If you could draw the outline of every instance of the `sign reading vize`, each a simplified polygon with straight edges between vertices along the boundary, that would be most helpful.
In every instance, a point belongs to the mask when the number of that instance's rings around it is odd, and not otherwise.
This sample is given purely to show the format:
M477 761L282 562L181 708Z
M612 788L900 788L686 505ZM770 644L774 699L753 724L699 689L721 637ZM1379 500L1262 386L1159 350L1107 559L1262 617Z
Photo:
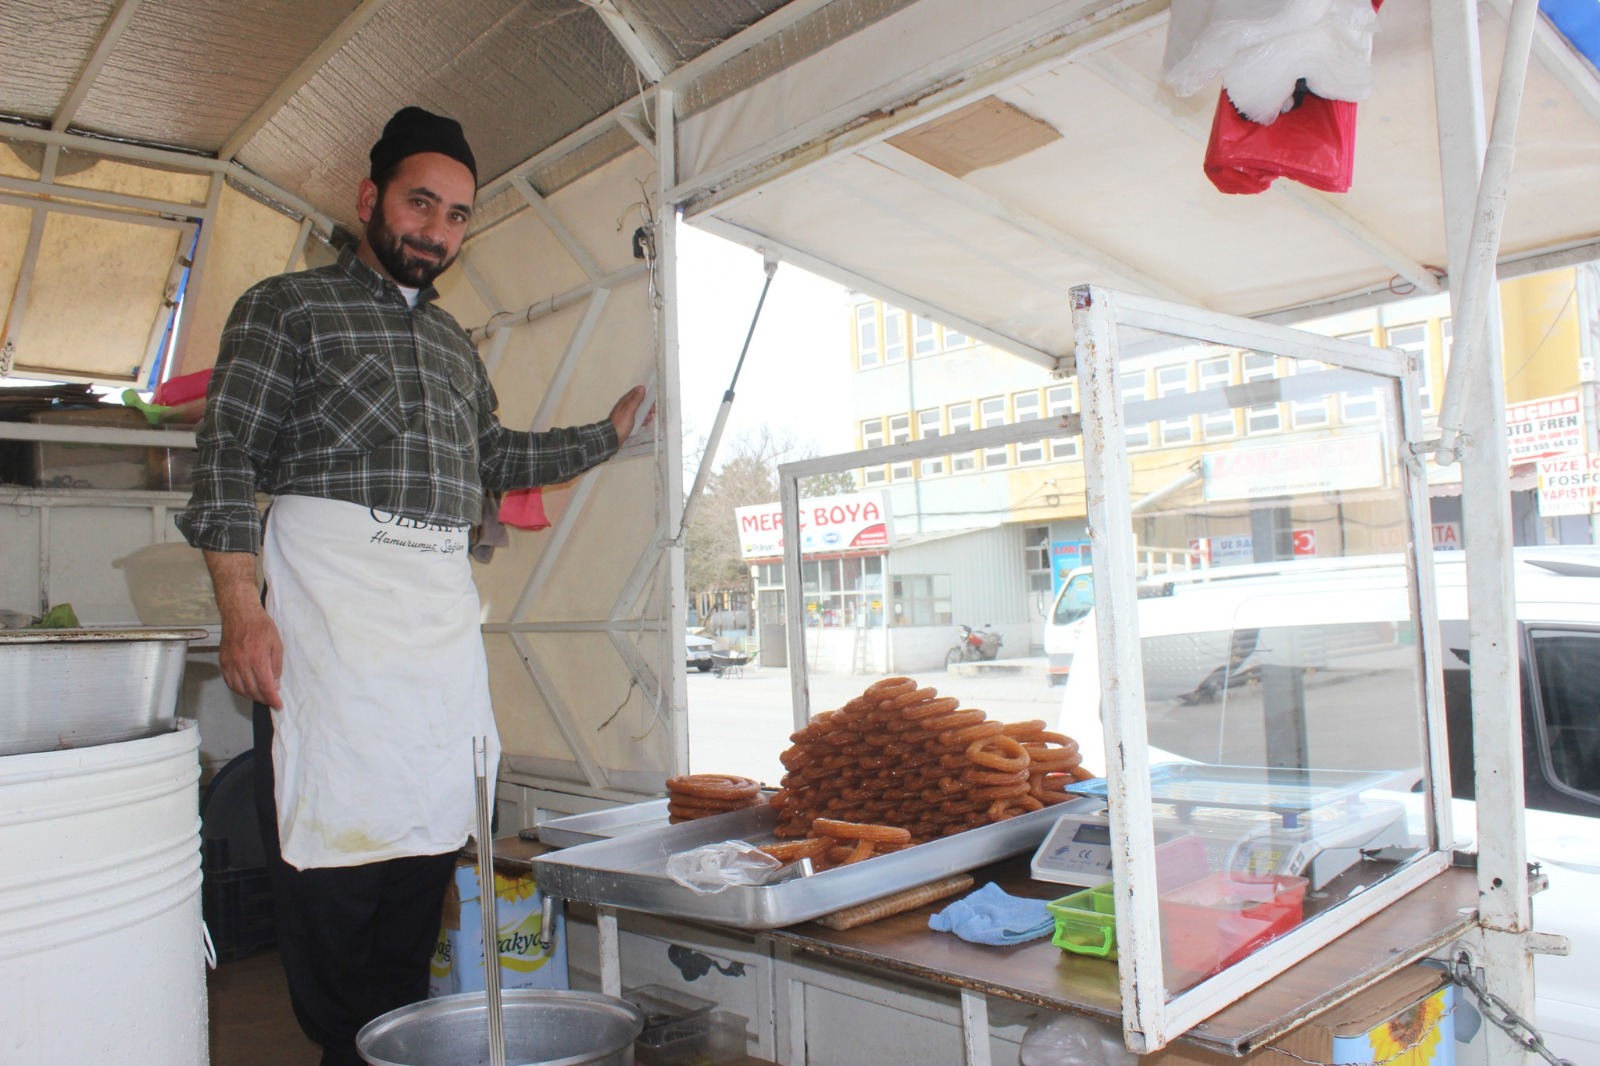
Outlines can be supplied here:
M889 519L886 503L880 493L859 493L801 500L798 504L802 554L811 554L887 547L889 543ZM770 558L782 555L784 543L781 504L774 503L735 508L737 532L742 558Z

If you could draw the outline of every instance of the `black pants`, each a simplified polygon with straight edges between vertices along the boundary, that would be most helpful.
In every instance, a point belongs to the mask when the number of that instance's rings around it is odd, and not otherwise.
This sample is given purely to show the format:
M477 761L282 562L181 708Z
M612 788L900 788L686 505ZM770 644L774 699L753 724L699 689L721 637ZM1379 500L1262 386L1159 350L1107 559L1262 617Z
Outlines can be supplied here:
M255 798L274 891L277 941L296 1018L308 1037L323 1047L322 1066L363 1066L354 1039L366 1022L395 1008L427 998L428 966L439 931L443 899L456 865L456 854L408 857L355 866L297 870L281 859L274 798L271 713L263 704L254 705Z

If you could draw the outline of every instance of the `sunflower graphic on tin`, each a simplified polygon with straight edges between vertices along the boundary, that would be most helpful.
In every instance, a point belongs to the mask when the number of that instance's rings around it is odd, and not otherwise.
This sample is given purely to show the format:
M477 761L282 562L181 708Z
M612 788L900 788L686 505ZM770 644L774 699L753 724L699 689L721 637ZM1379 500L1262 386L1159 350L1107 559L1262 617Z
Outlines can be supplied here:
M1372 1062L1384 1066L1428 1066L1438 1061L1438 1047L1444 1037L1440 1023L1446 1013L1447 986L1370 1030L1367 1035L1373 1055Z

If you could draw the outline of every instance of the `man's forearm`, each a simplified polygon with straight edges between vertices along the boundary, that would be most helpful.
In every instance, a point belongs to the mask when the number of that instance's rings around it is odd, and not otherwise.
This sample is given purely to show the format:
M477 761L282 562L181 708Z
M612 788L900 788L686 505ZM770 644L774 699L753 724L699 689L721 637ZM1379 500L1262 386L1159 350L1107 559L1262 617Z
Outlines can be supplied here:
M262 609L260 596L255 577L255 556L248 552L221 552L208 550L203 553L212 581L219 612L225 625L232 619L247 616Z

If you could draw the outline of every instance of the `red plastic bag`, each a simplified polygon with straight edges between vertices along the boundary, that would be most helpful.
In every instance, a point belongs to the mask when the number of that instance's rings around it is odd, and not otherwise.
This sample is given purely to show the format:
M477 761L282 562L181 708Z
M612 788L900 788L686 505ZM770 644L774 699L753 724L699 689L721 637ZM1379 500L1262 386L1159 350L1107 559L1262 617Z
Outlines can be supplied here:
M499 519L503 525L526 530L542 530L550 525L544 510L541 487L508 492L504 495L499 512Z
M1241 115L1223 91L1220 95L1203 166L1207 176L1221 192L1235 194L1264 192L1280 175L1327 192L1347 192L1352 182L1357 104L1352 102L1328 100L1307 91L1296 94L1296 105L1269 125L1255 123Z
M172 378L162 383L155 389L150 402L162 406L176 406L205 397L209 381L212 375L212 368L202 370Z

